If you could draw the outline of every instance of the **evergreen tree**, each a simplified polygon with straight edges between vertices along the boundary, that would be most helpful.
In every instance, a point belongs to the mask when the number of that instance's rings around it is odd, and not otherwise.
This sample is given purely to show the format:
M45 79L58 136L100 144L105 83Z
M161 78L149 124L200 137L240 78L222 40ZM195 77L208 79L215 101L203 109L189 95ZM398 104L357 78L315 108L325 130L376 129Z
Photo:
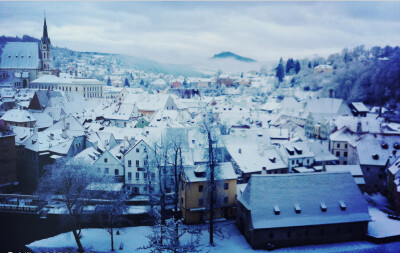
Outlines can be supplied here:
M295 71L297 75L300 71L301 69L301 67L300 63L297 59L295 65Z
M129 82L127 78L125 78L124 87L130 87L130 86Z
M281 58L279 63L276 69L276 77L278 78L279 82L282 82L285 75L285 73L283 72L285 72L283 64L282 58Z
M109 76L108 78L107 82L107 86L112 86L111 80Z

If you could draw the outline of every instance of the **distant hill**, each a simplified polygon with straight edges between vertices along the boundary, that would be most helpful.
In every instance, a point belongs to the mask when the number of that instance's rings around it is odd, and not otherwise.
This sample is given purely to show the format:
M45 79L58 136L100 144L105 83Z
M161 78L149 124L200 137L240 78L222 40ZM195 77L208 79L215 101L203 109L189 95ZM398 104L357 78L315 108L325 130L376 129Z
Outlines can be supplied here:
M256 62L256 60L249 58L241 56L238 55L231 52L222 52L218 54L216 54L211 58L214 59L221 59L232 58L239 61L246 62Z

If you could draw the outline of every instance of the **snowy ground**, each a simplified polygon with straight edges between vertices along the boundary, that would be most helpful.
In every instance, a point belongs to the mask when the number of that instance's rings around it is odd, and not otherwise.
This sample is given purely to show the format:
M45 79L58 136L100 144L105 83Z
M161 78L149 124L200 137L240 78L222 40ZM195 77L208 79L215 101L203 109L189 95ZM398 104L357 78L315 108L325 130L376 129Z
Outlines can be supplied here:
M208 246L209 233L204 230L201 236L201 240L202 246L200 246L201 252L255 252L240 233L235 225L230 222L225 222L217 224L221 232L217 234L215 238L216 246L212 247ZM366 241L358 241L356 242L351 242L321 245L313 245L279 249L274 250L274 252L378 252L397 252L400 247L400 242L377 245ZM148 241L146 235L152 232L151 227L143 226L141 227L132 227L121 229L120 234L115 236L115 242L116 252L123 252L127 253L136 252L150 252L147 250L136 250L140 247L145 245ZM54 237L31 243L28 247L36 252L63 252L76 250L76 245L72 233L64 233ZM87 251L102 252L110 252L110 244L109 235L104 229L85 229L83 232L82 243ZM125 244L123 250L118 250L121 243Z
M370 196L371 195L363 194L369 204L369 212L372 221L369 223L368 230L368 234L373 237L378 238L382 238L396 236L400 236L400 221L388 218L388 213L391 213L390 205L385 197L378 193Z

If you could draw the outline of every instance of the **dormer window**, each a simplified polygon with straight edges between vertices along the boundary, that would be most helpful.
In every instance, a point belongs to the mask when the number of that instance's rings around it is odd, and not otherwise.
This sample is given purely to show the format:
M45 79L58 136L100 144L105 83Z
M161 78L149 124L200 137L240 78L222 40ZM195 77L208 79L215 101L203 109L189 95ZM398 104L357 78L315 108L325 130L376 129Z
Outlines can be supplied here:
M280 210L278 205L274 205L274 211L275 215L279 215L280 214Z
M294 206L296 214L297 213L301 213L301 209L299 204L297 202Z
M326 204L322 202L323 203L320 203L321 210L322 212L326 212L327 208Z
M342 211L345 211L347 207L344 201L339 201L339 204Z

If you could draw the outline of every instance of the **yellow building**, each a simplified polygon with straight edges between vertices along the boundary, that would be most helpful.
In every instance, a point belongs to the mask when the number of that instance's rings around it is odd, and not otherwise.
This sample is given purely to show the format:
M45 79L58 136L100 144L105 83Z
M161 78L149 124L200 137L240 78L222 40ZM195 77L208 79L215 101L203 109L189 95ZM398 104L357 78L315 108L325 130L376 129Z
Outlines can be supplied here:
M51 75L43 75L30 83L29 87L32 88L50 90L60 90L65 92L76 93L80 93L83 97L88 98L99 98L103 97L103 88L105 85L104 83L96 79L71 78L61 78L57 76Z
M181 174L180 193L180 209L185 223L188 224L198 223L210 219L209 210L210 190L209 169L207 165L188 166ZM235 173L231 163L221 163L215 166L215 170L216 200L214 206L214 219L225 218L234 218L236 215L236 194L237 176Z

